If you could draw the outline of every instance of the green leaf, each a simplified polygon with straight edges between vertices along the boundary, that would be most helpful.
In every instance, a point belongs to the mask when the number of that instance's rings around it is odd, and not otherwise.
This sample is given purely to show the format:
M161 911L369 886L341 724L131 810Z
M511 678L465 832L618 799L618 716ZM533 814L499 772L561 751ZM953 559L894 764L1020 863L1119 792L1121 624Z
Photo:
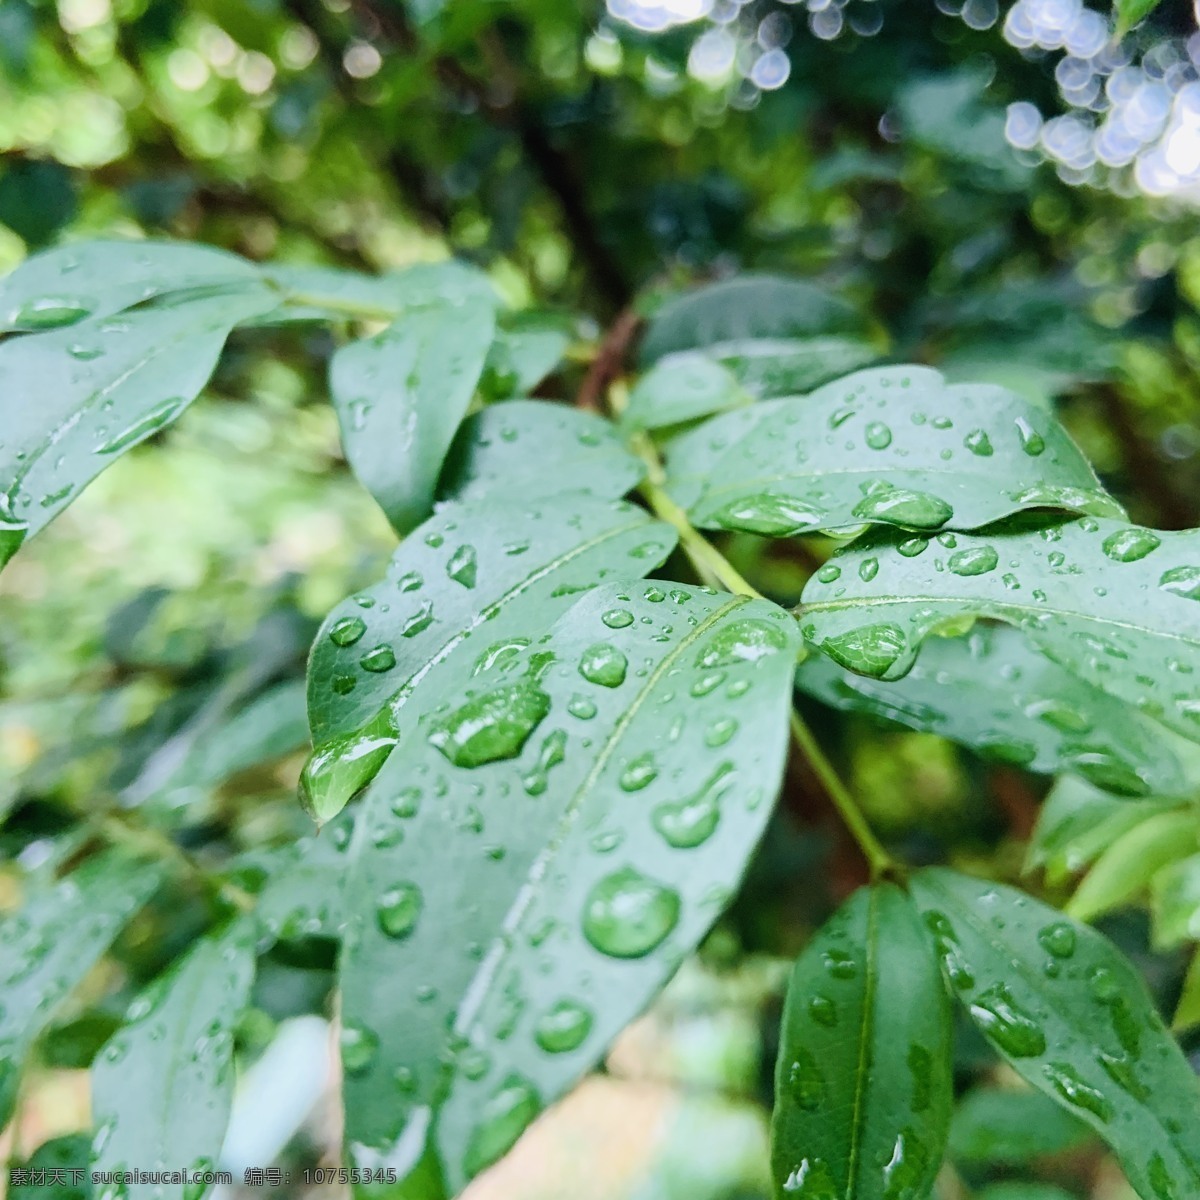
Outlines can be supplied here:
M1090 1137L1089 1128L1042 1093L1034 1091L976 1088L960 1101L952 1119L949 1138L949 1156L957 1163L1024 1163L1041 1156L1063 1153Z
M518 315L511 327L498 329L488 357L487 369L499 395L504 397L528 394L559 365L571 339L570 331L561 322L535 314Z
M1023 509L1048 507L1118 517L1123 511L1103 490L1084 457L1049 413L1014 394L989 385L947 385L939 373L924 367L902 366L864 370L778 405L767 419L758 421L709 467L699 499L690 500L689 512L698 526L784 537L819 529L851 529L864 524L884 524L919 530L976 528ZM668 487L676 477L695 478L697 466L673 451L668 461Z
M1065 909L1078 920L1090 920L1131 900L1143 892L1156 872L1165 866L1200 849L1200 820L1192 808L1154 814L1137 825L1107 847L1091 868Z
M863 713L916 730L935 733L973 749L985 757L1043 773L1075 772L1100 788L1126 796L1180 793L1186 786L1182 769L1160 726L1130 709L1126 704L1073 675L1038 652L1017 629L1003 625L979 625L961 638L929 638L910 673L895 681L878 680L848 672L824 655L810 655L797 670L797 685L802 691L842 711ZM980 690L980 679L1003 680L1003 688Z
M494 334L494 308L486 299L471 297L457 301L433 302L405 313L383 332L341 348L330 363L330 385L346 455L356 475L376 499L398 533L407 533L429 515L443 461L478 386Z
M90 1155L90 1135L83 1133L73 1133L51 1139L42 1144L24 1163L12 1165L9 1170L7 1194L10 1200L90 1200L93 1190L87 1165ZM29 1173L22 1182L22 1168ZM49 1172L66 1172L65 1176ZM76 1172L81 1172L76 1182Z
M140 862L123 853L114 850L92 858L59 883L35 889L22 909L0 926L0 1068L0 1125L6 1123L12 1111L22 1066L33 1043L71 991L102 956L127 921L146 902L162 882L163 872L160 865Z
M263 936L272 941L312 937L337 938L344 928L343 876L353 824L349 813L343 813L318 833L263 854L250 854L240 860L231 875L236 883L248 876L253 890L258 892L254 917Z
M227 252L208 246L160 241L99 240L52 249L27 259L0 281L0 332L15 330L37 331L76 325L88 318L95 323L149 299L172 292L253 283L261 276L256 265Z
M982 1033L1023 1078L1095 1129L1118 1156L1132 1185L1145 1197L1165 1198L1194 1196L1200 1184L1200 1086L1191 1068L1162 1023L1139 975L1110 942L1093 930L1014 889L933 867L914 874L910 890L940 944L944 973Z
M629 492L645 475L645 465L625 448L612 424L600 416L544 401L514 400L493 405L467 419L460 428L442 474L438 493L445 498L480 502L511 494L529 503L566 491L586 492L613 500Z
M111 317L84 320L66 329L12 338L0 344L0 390L4 427L0 451L0 524L19 528L22 537L36 533L79 494L83 487L122 454L175 420L207 384L230 330L242 320L273 307L272 292L257 283L236 289L182 293L154 305Z
M1127 832L1170 805L1159 801L1128 802L1101 792L1080 779L1064 778L1058 782L1042 805L1028 851L1025 871L1044 867L1049 885L1057 887L1092 863L1106 848Z
M739 385L753 397L777 397L805 392L862 368L880 357L876 349L862 339L842 337L811 337L807 338L758 338L717 343L708 353L731 372Z
M97 1171L116 1171L161 1164L164 1170L213 1170L227 1127L234 1082L233 1044L235 1027L247 1005L255 970L254 926L246 921L196 943L184 959L133 1002L127 1015L129 1022L107 1044L92 1067L92 1104L97 1133L93 1166ZM188 1196L187 1189L167 1190L155 1184L130 1184L129 1200L144 1200L164 1194Z
M952 1102L950 1010L930 936L909 898L893 884L882 884L858 891L824 926L797 961L789 984L776 1071L776 1099L772 1125L772 1167L777 1194L864 1200L917 1200L927 1195L941 1163Z
M1116 31L1116 37L1123 37L1132 28L1147 18L1158 6L1161 0L1114 0L1114 9L1117 18Z
M788 614L764 601L652 584L609 584L586 594L552 625L540 601L514 608L506 638L522 628L528 646L512 655L465 646L432 672L404 710L400 743L362 801L347 871L351 919L341 965L348 1139L364 1163L389 1149L407 1120L402 1150L414 1156L430 1132L453 1190L505 1152L540 1109L569 1087L669 977L726 904L767 821L786 753L788 698L798 639Z
M807 638L848 669L877 678L898 679L909 670L924 639L947 623L988 616L1018 626L1042 652L1084 680L1194 740L1200 738L1200 711L1192 668L1200 648L1200 531L1155 532L1114 522L1087 519L1036 528L1032 521L1015 522L979 535L947 534L902 539L896 535L872 535L835 554L804 588L801 620Z
M1200 853L1191 855L1160 870L1151 881L1151 908L1154 925L1154 942L1157 949L1168 949L1186 941L1200 941Z
M652 319L641 345L641 361L648 365L670 353L683 350L701 349L720 354L721 343L761 339L806 338L828 334L859 333L865 323L851 304L808 282L771 275L747 273L688 292L667 302Z
M1172 1021L1172 1028L1178 1033L1187 1032L1200 1025L1200 951L1193 954Z
M607 579L636 577L657 567L675 546L675 533L639 507L575 493L533 506L518 498L496 498L471 504L447 504L395 552L385 581L342 603L329 615L315 641L309 663L308 705L315 750L303 777L311 805L325 816L338 809L374 775L395 742L398 713L424 677L469 638L472 656L490 647L503 657L520 651L531 636L526 613L536 611L543 630L569 608L580 592Z
M622 415L622 424L635 429L657 429L679 424L746 403L749 399L730 370L702 352L684 351L664 356L643 375L631 390L628 407Z

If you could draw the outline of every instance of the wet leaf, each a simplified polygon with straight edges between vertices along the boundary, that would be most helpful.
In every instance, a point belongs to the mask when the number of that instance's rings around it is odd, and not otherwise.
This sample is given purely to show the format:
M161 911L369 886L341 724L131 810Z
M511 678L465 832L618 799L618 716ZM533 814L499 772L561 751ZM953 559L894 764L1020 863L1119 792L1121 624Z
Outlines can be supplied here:
M1196 666L1200 644L1200 532L1153 532L1117 522L1086 518L1054 526L1019 520L985 533L912 537L877 533L834 555L804 588L801 620L807 638L848 669L877 678L896 679L908 672L924 639L941 627L973 617L991 617L1017 626L1045 654L1082 679L1191 739L1200 741L1200 703L1197 699Z
M1161 726L1132 711L1125 703L1088 684L1039 653L1017 628L981 624L962 637L928 639L913 668L901 679L889 682L848 672L824 655L809 655L797 672L797 686L804 692L843 711L862 713L915 730L935 733L973 749L990 760L1048 774L1074 772L1100 788L1124 796L1180 794L1186 786L1182 769ZM1003 687L980 690L981 678L1003 682Z
M705 483L697 499L683 491L693 521L703 527L784 536L821 529L846 529L865 524L885 524L913 530L973 529L1026 508L1056 508L1113 517L1124 513L1103 490L1086 460L1050 414L1013 393L988 385L947 385L939 373L924 367L896 366L861 371L779 404L768 418L758 421L710 465L700 464ZM668 485L696 479L698 466L673 447L668 460Z
M1114 8L1117 19L1117 37L1124 36L1130 29L1144 20L1157 8L1161 0L1114 0Z
M434 1138L452 1191L508 1149L536 1113L572 1084L674 971L726 904L764 827L781 774L787 742L787 700L798 639L792 619L769 603L656 583L627 583L593 589L551 625L540 602L514 607L508 636L524 623L528 644L511 654L490 645L490 630L445 658L418 688L402 714L400 743L362 800L347 873L351 919L341 965L348 1140L364 1163L401 1142L393 1156L415 1159L428 1133Z
M772 1167L777 1194L864 1200L916 1200L927 1195L941 1164L952 1102L950 1006L939 973L931 936L909 898L894 885L884 884L858 891L818 933L796 963L789 986L776 1071L776 1100L772 1126Z
M1182 1033L1189 1031L1200 1025L1200 951L1193 954L1172 1021L1172 1027L1175 1032Z
M1153 918L1154 942L1157 949L1170 949L1185 941L1200 941L1200 852L1175 862L1156 873L1151 881L1151 910Z
M645 465L625 448L612 424L599 416L552 403L528 400L513 400L490 406L462 423L442 474L439 491L441 497L480 502L500 496L517 495L528 503L566 491L588 492L599 497L616 499L630 491L645 474Z
M0 281L0 331L17 330L37 331L75 325L87 319L97 322L147 300L170 292L253 283L261 277L258 266L227 252L207 246L165 241L98 240L63 246L30 257Z
M407 533L429 515L439 474L447 452L479 384L494 334L494 307L488 299L472 296L455 300L432 301L406 311L381 333L349 344L336 353L330 365L330 385L346 455L356 475L375 498L398 532Z
M64 1000L102 956L120 930L161 884L165 872L160 865L140 862L123 853L114 850L89 860L57 884L35 888L24 906L0 925L0 1056L0 1125L10 1117L22 1068L31 1046Z
M99 1171L127 1171L133 1169L212 1170L216 1165L227 1126L234 1086L233 1031L247 1004L255 969L254 927L246 921L195 943L182 961L133 1001L127 1014L128 1022L103 1048L92 1067L92 1116L97 1130L92 1168ZM133 1184L127 1189L130 1200L187 1193L177 1185Z
M914 874L911 891L939 945L946 979L986 1038L1023 1078L1096 1130L1116 1154L1136 1191L1155 1200L1194 1195L1200 1184L1200 1125L1193 1119L1200 1103L1200 1083L1156 1012L1142 980L1124 957L1100 934L1017 890L935 867Z
M709 349L709 355L732 373L740 387L755 398L788 396L808 391L865 366L880 358L878 351L864 339L840 337L812 337L808 338L758 338L718 343Z
M9 339L0 345L0 392L4 406L4 426L0 450L0 543L5 523L18 528L22 537L37 533L81 492L85 485L128 450L174 421L207 384L230 330L241 321L268 310L275 303L269 290L254 282L239 289L177 293L155 305L117 315L82 320L68 328ZM7 556L0 544L0 562Z

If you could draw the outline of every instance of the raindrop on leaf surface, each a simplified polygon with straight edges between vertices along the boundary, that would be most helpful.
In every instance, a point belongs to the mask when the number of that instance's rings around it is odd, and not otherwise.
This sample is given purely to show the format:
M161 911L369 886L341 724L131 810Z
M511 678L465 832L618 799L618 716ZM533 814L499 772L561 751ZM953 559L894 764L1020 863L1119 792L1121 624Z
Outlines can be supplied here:
M626 867L603 878L594 885L586 898L583 917L583 931L588 941L603 954L618 958L636 958L644 956L661 944L676 926L680 911L680 897L675 891L650 879L631 867Z

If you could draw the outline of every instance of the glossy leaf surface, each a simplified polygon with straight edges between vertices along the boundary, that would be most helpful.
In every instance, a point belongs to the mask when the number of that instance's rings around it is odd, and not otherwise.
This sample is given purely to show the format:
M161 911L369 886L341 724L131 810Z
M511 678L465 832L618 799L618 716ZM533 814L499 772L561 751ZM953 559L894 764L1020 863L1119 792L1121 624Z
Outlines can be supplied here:
M399 745L364 798L347 873L352 919L341 964L348 1139L365 1161L390 1147L407 1119L402 1145L414 1156L431 1129L452 1190L504 1153L537 1112L573 1083L671 975L724 905L762 831L781 775L787 740L787 700L798 639L791 617L768 603L649 582L596 588L550 625L544 604L524 603L508 633L523 627L529 644L512 654L466 647L430 674L405 711Z
M255 969L254 930L247 922L196 943L181 962L130 1005L129 1023L115 1034L100 1053L92 1070L93 1114L97 1130L93 1168L102 1171L127 1171L135 1168L197 1171L215 1168L228 1121L234 1083L234 1030L247 1004ZM191 1193L181 1184L129 1184L129 1200L150 1200L154 1197L188 1197Z
M1126 796L1177 794L1185 787L1183 772L1160 726L1046 658L1017 629L1004 625L979 625L961 638L929 637L913 668L899 680L884 681L848 672L824 655L810 655L797 670L797 685L803 692L843 711L862 713L915 730L935 733L975 750L986 758L1051 775L1070 770L1105 790ZM981 689L982 680L997 685Z
M4 999L0 1017L0 1122L6 1122L12 1111L22 1066L32 1044L62 1002L108 948L114 937L161 883L164 873L160 865L136 861L122 853L113 851L90 860L57 884L34 891L24 906L0 927L0 994Z
M776 1101L772 1124L772 1168L778 1196L798 1195L829 1200L916 1200L927 1195L941 1163L952 1103L950 1010L930 935L911 900L893 884L881 884L858 891L820 931L798 959L789 984L776 1071Z
M700 526L785 537L808 530L850 528L862 524L883 524L918 530L976 528L1022 509L1048 507L1109 516L1123 516L1121 508L1103 491L1090 466L1063 430L1046 411L1003 389L982 385L947 385L939 373L923 367L901 366L865 370L828 384L808 395L789 399L745 433L713 464L701 495L688 506L693 520ZM667 474L696 475L695 466L673 453Z
M803 594L802 623L807 638L848 669L877 678L897 679L909 670L924 639L940 626L973 617L991 617L1018 626L1043 653L1086 681L1194 740L1200 737L1200 714L1195 673L1200 651L1200 532L1155 532L1115 522L1086 518L1058 526L1016 522L1008 527L975 535L947 534L909 538L876 535L835 554L808 583Z
M1025 1079L1095 1129L1119 1157L1129 1179L1141 1195L1155 1200L1193 1195L1200 1186L1200 1085L1187 1061L1163 1025L1138 974L1102 935L1017 890L935 867L914 874L911 890L940 946L944 974L982 1033Z
M383 332L345 346L336 353L330 365L330 386L347 457L355 473L399 532L407 533L429 515L443 462L480 381L494 334L494 306L485 298L472 296L454 301L433 301L405 312Z

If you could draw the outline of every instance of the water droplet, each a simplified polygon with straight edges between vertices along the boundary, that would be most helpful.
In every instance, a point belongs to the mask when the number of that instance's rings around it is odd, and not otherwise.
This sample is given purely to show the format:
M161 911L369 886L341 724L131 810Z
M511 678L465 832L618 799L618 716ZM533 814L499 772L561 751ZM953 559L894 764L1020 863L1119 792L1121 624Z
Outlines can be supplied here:
M906 1127L896 1138L890 1159L883 1169L884 1200L911 1200L924 1192L921 1186L925 1181L929 1158L928 1151L912 1129Z
M884 450L892 443L892 431L887 425L881 422L871 422L866 427L864 437L867 446L874 450Z
M701 697L709 694L719 686L726 679L726 673L722 671L715 671L700 677L692 684L689 690L692 696Z
M712 520L723 528L748 532L770 537L786 537L817 526L825 517L826 513L791 497L764 493L739 498L714 513Z
M843 951L835 949L827 949L822 954L823 965L828 974L833 978L844 980L853 979L857 974L857 965L852 956Z
M76 323L88 317L92 310L78 301L56 297L42 297L28 302L14 314L13 323L32 331L40 331L68 326Z
M359 641L366 631L366 624L361 618L348 616L340 619L332 626L329 632L329 639L335 644L343 647L352 645Z
M661 944L677 925L681 901L675 891L650 879L631 867L626 867L605 877L592 887L585 902L583 925L584 936L600 953L619 958L636 958L644 956Z
M372 1030L360 1024L349 1023L343 1026L340 1035L340 1041L342 1064L346 1074L357 1075L364 1073L371 1065L377 1053L379 1044L378 1037Z
M841 575L841 568L835 564L827 563L820 568L816 574L816 578L823 583L832 583L839 579Z
M962 958L962 951L950 922L944 914L931 910L924 917L926 925L934 936L942 963L943 970L950 982L956 989L964 991L974 987L975 983L974 977Z
M428 740L455 766L473 768L487 763L516 757L533 731L549 712L551 699L535 682L525 680L499 687L468 700L433 726Z
M897 548L899 552L902 556L910 558L915 557L922 553L927 547L930 539L926 538L915 537L907 539L899 544Z
M975 429L968 433L964 439L964 445L972 453L981 457L991 457L994 452L988 434L983 429Z
M634 620L633 614L627 609L614 608L607 611L603 614L601 619L606 626L613 629L621 629L630 626Z
M1143 1102L1149 1098L1150 1092L1144 1083L1137 1077L1134 1062L1127 1058L1101 1053L1097 1057L1097 1061L1112 1081L1126 1093Z
M861 561L858 570L858 575L863 582L870 582L878 575L879 569L879 560L872 556Z
M112 454L119 453L159 431L169 423L187 402L179 398L173 398L160 404L124 430L96 446L94 452L98 454Z
M327 740L315 748L301 771L299 790L302 807L319 824L323 824L342 810L351 798L375 777L395 746L397 737L386 708L359 729Z
M432 602L426 602L418 611L409 617L400 625L400 636L407 638L411 638L422 632L432 624L434 618Z
M550 770L564 761L567 741L567 736L564 730L555 730L544 739L539 749L536 764L523 778L522 783L527 793L534 796L544 794L548 787Z
M401 592L407 592L419 590L423 586L424 580L420 573L415 571L409 571L399 577L396 581L395 585L397 590Z
M1043 453L1045 446L1044 438L1034 430L1029 422L1023 417L1018 417L1015 422L1024 452L1028 455L1036 457Z
M1147 556L1161 545L1161 538L1147 529L1133 527L1112 533L1102 543L1103 552L1111 559L1118 562L1130 562L1137 561Z
M1166 570L1159 579L1159 586L1162 590L1193 600L1200 600L1200 568L1192 566L1182 566Z
M853 515L861 519L878 521L903 527L918 529L937 529L953 516L953 507L940 498L928 493L888 487L868 494L853 508Z
M950 572L960 576L975 576L987 573L995 569L998 564L998 554L992 546L976 546L957 551L949 557L948 564Z
M658 770L651 752L645 752L629 762L621 774L619 784L622 790L628 792L638 791L646 787L658 777Z
M567 705L568 712L577 719L588 720L596 716L597 708L595 702L588 696L577 694L572 696Z
M625 680L628 665L626 656L614 646L606 643L595 643L584 651L579 664L579 672L589 682L611 688L619 687Z
M1018 1005L1006 985L996 984L982 992L971 1002L970 1013L983 1032L1000 1047L1003 1052L1014 1058L1034 1057L1046 1051L1046 1037L1040 1025Z
M477 575L477 556L475 548L470 545L464 545L456 549L448 561L446 569L447 576L469 589L475 587Z
M505 1155L510 1150L526 1127L536 1118L542 1106L533 1085L519 1075L513 1074L507 1077L504 1082L485 1103L479 1115L479 1122L470 1137L464 1156L464 1170L468 1177L473 1177Z
M822 642L821 649L846 669L875 678L883 678L907 651L907 640L902 629L895 624L881 623L857 628Z
M738 722L732 718L725 717L714 721L704 732L704 744L710 748L717 748L728 743L736 733L739 727Z
M838 1200L838 1192L828 1165L822 1158L805 1158L787 1177L781 1185L784 1192L801 1200Z
M359 661L362 668L368 672L377 673L382 673L392 669L396 663L395 653L388 644L380 644L363 655Z
M1039 943L1047 952L1058 958L1066 959L1073 956L1076 945L1076 931L1070 923L1063 921L1053 923L1042 928L1037 935Z
M414 930L423 907L423 898L419 889L412 883L402 883L386 890L379 898L376 908L377 923L384 934L398 940L408 937Z
M534 1035L537 1045L546 1052L554 1054L568 1052L580 1046L592 1028L593 1020L592 1014L582 1006L570 1000L559 1000L538 1020Z
M808 1004L808 1010L811 1017L816 1023L828 1028L835 1028L838 1022L838 1015L836 1002L832 998L819 994L811 997Z
M1156 1152L1151 1158L1148 1168L1148 1175L1150 1184L1155 1194L1155 1200L1182 1200L1176 1188L1166 1163L1161 1154Z
M801 1047L797 1052L797 1056L789 1068L787 1083L789 1092L796 1103L807 1111L816 1111L824 1101L826 1093L826 1082L815 1058L808 1050Z
M732 786L733 767L729 764L722 764L695 794L677 802L664 802L655 807L652 816L652 823L655 829L671 847L679 849L694 848L704 843L715 831L720 819L720 805Z
M390 809L395 816L406 819L417 815L422 797L422 792L420 788L411 786L403 789L392 799Z
M747 619L734 622L726 626L711 639L697 657L696 666L704 670L735 665L740 662L754 662L785 649L787 644L785 635L780 628L760 620Z
M1056 1092L1069 1103L1091 1113L1102 1121L1108 1121L1112 1115L1112 1105L1102 1092L1086 1083L1068 1063L1053 1063L1044 1065L1044 1074Z

